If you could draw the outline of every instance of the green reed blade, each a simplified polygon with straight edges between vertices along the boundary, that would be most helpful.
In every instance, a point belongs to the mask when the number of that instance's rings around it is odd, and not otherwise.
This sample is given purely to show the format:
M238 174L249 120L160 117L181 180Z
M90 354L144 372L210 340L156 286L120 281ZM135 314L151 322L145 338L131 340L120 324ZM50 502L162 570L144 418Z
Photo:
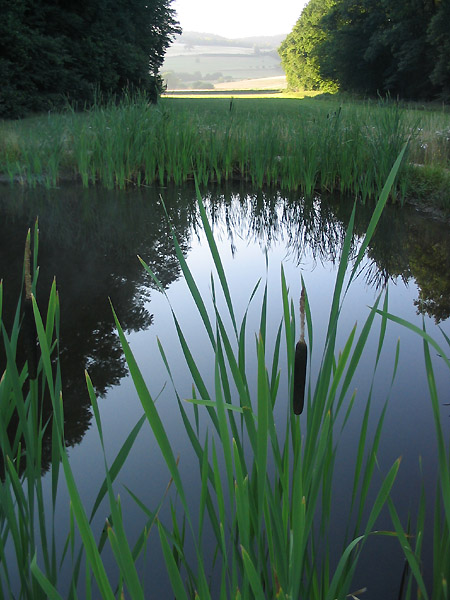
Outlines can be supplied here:
M111 304L111 308L118 332L120 341L127 361L134 384L145 413L173 479L182 502L187 514L189 514L183 486L179 473L177 465L170 443L163 425L132 352L126 339L114 309Z
M217 402L210 400L205 400L197 398L184 398L184 401L197 405L213 407L217 409ZM227 403L224 404L225 409L230 411L237 412L242 414L245 410L241 407Z
M247 317L249 308L252 301L260 285L261 279L259 279L254 287L247 305L241 324L239 335L239 341L238 362L239 368L242 375L245 379L245 336Z
M353 540L346 548L341 557L339 561L331 582L330 586L327 592L325 599L328 600L335 600L342 576L347 568L347 564L351 557L351 555L356 546L366 537L362 535Z
M44 574L40 569L37 564L36 559L36 555L34 555L32 560L30 564L30 568L33 575L36 580L37 581L49 600L63 600L55 588Z
M389 510L393 524L401 546L413 574L419 587L421 593L424 599L427 600L428 596L425 584L421 572L420 565L414 552L411 547L404 529L401 523L394 504L389 497L388 502Z
M248 547L250 542L249 537L249 531L250 519L249 515L248 480L247 469L239 452L235 441L233 438L233 448L235 471L235 502L237 522L239 530L239 536L242 544Z
M421 336L425 342L426 342L434 348L450 370L450 360L442 349L439 345L427 332L413 324L404 319L378 309L376 312L381 315L394 322L397 323Z
M248 553L241 544L241 550L246 576L247 576L253 593L252 598L255 600L265 600L266 597L263 589L261 583L258 573Z
M57 303L56 296L57 293L56 288L56 279L53 279L50 294L48 305L46 323L47 342L49 347L51 346L53 338L54 329L56 318Z
M330 409L334 402L335 396L349 358L356 332L357 325L355 324L346 342L342 351L340 352L336 368L334 372L331 386L328 395L329 399L326 407ZM354 368L349 376L350 369L349 365L343 386L341 391L336 409L336 413L338 412L348 388L349 384L352 379L354 372Z
M114 529L107 522L107 534L109 541L117 562L120 568L120 576L124 578L128 589L132 597L137 599L144 598L142 590L132 554L124 530L120 499L115 500L112 484L111 472L107 464L102 428L99 410L94 390L90 379L87 375L86 380L102 449L106 474L105 478ZM129 448L124 451L129 453ZM115 463L118 464L116 459Z
M338 404L338 410L341 405L345 395L352 380L357 367L359 363L365 346L372 327L373 322L380 299L379 295L375 303L368 316L359 337L351 358L350 362L342 387Z
M408 144L405 144L397 158L391 170L382 190L368 226L366 232L365 236L359 251L351 273L347 287L347 289L355 275L363 258L369 243L372 238L379 220L388 198L406 151Z
M216 318L219 331L228 361L228 365L232 374L234 383L238 391L240 404L245 411L244 415L250 442L254 449L256 446L256 429L251 412L252 408L248 390L248 385L245 376L245 371L243 376L242 371L237 364L234 352L221 317L216 309ZM239 444L240 439L236 438ZM244 339L243 344L246 344Z
M143 415L134 427L121 447L109 470L109 474L112 482L114 481L122 468L134 444L136 438L146 419L146 415ZM106 477L100 488L94 503L89 520L91 523L107 491Z
M387 323L387 319L385 315L382 318L380 330L379 341L378 345L375 365L375 369L377 367L381 353L381 350L384 342ZM388 313L388 301L389 289L387 286L386 288L383 305L383 313Z
M262 341L265 346L266 338L267 316L267 296L268 292L267 285L267 278L264 289L263 300L260 319L260 333Z
M184 587L178 567L175 561L171 550L167 541L166 535L159 521L157 521L161 544L166 565L173 591L177 600L189 600Z
M430 354L429 347L429 342L425 335L426 333L424 325L424 339L423 343L428 385L431 399L435 423L438 450L439 472L439 478L448 530L450 531L450 459L447 458L446 445L442 428L440 417L438 396Z
M70 496L74 515L76 520L86 553L86 557L98 584L100 592L105 600L114 599L114 594L109 583L100 555L98 551L94 536L89 524L73 475L66 452L61 447L61 458L66 479L67 488Z
M225 502L221 478L221 474L217 456L216 446L213 437L212 444L212 464L214 479L214 489L216 497L218 511L220 534L219 542L221 545L221 549L224 561L226 559L226 549L223 534L223 526L225 522Z
M354 225L356 208L356 204L354 204L346 232L337 274L335 284L327 332L326 336L328 353L332 355L334 352L336 329L340 308L341 298L344 281L349 261L351 244L352 242Z
M361 523L366 500L368 496L374 470L377 463L377 455L383 426L388 404L388 400L386 400L379 418L372 445L369 449L368 457L361 486L359 508L357 519L357 527Z
M375 522L381 510L389 497L390 492L397 475L401 460L399 457L395 462L384 479L373 505L366 524L365 534L367 535L373 528Z
M286 340L287 358L287 365L294 365L294 338L293 325L291 322L289 310L288 290L285 277L283 265L281 265L281 274L282 296L283 309L284 327ZM292 382L289 379L290 383L289 390L291 391ZM288 368L289 375L291 378L291 370Z
M138 600L144 600L144 595L131 551L125 533L123 525L122 513L120 505L120 498L118 498L117 503L113 502L112 490L109 479L108 484L110 495L110 500L113 516L114 529L107 523L107 532L110 543L117 562L120 568L121 576L125 579L126 586L131 598Z
M277 394L279 381L280 377L279 365L279 361L281 342L282 324L281 322L278 328L273 354L271 374L270 383L270 394L273 402L272 407L274 407Z
M195 182L198 206L204 230L215 266L217 271L226 302L232 322L236 337L238 340L238 333L232 300L220 255L208 220L198 185L197 179L195 177Z
M172 228L172 236L176 251L177 257L190 292L204 324L213 348L215 348L215 340L211 323L203 299L182 252L177 240L175 233Z
M215 367L215 393L219 426L219 433L221 442L223 447L223 451L225 462L225 472L228 483L228 489L230 500L232 497L234 488L233 479L233 468L232 453L227 422L226 405L223 398L221 386L221 381L218 361L218 357L216 354Z
M257 376L257 426L257 438L256 457L257 479L257 499L258 521L258 527L262 527L264 499L266 486L267 457L268 453L268 430L269 408L271 405L267 372L265 365L265 349L263 340L260 334L258 339L257 352L257 363L258 367Z
M204 399L209 399L209 394L193 357L190 351L189 346L183 334L177 318L173 312L172 312L177 332L178 338L180 342L186 362L188 366L200 396ZM208 409L209 415L218 432L218 422L216 413L213 411Z
M48 388L50 393L53 406L56 407L58 403L58 399L55 395L55 391L53 373L51 361L51 355L50 346L47 339L47 335L45 331L40 313L34 296L32 295L33 310L36 326L41 353L41 360L42 358L44 372L47 380Z
M441 326L439 326L439 328L443 336L447 342L447 343L450 347L450 339L443 330ZM0 297L0 301L1 303L1 299ZM0 314L1 316L1 312L0 310Z
M201 550L202 542L203 538L202 538L206 505L208 494L209 496L208 481L209 464L208 457L208 446L209 436L208 438L208 431L206 434L204 447L202 451L203 455L201 459L201 489L199 507L199 522L197 538L199 542L199 551Z

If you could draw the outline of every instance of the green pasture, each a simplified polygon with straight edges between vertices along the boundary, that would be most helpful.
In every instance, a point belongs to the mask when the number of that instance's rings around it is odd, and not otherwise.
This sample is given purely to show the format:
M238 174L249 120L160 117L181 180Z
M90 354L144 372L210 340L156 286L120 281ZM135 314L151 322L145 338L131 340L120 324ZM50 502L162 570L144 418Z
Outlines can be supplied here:
M223 54L208 54L167 56L162 67L162 72L171 71L178 73L191 73L200 72L203 78L210 73L220 72L225 76L229 76L235 79L244 79L276 76L285 74L281 67L280 59L269 54L260 53L258 54L241 54L225 53Z
M100 184L107 188L172 183L180 185L192 180L195 172L201 184L216 184L235 179L246 181L256 188L274 187L310 195L316 192L339 193L365 201L377 196L400 149L408 142L407 152L391 194L394 199L420 199L445 209L449 208L450 115L446 108L402 105L389 100L358 102L339 97L311 98L282 97L262 98L163 98L155 107L138 95L80 112L71 110L14 121L0 122L0 171L4 179L30 185L56 186L61 179L80 180L84 186Z

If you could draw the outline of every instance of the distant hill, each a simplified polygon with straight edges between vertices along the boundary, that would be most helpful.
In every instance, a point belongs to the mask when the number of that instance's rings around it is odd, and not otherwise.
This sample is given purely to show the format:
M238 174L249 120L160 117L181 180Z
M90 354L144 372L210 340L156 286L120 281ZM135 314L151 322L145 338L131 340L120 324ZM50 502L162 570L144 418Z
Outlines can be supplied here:
M214 34L208 33L186 31L180 35L175 37L174 43L195 46L200 46L204 45L211 46L219 46L246 47L251 48L256 45L263 49L271 49L278 48L283 40L286 38L287 34L280 34L272 36L253 36L241 38L228 38Z
M277 49L286 36L282 35L268 36L254 36L242 38L231 39L211 33L191 32L185 32L175 38L173 43L167 50L161 73L168 90L193 89L212 89L217 85L241 80L278 78L284 75Z

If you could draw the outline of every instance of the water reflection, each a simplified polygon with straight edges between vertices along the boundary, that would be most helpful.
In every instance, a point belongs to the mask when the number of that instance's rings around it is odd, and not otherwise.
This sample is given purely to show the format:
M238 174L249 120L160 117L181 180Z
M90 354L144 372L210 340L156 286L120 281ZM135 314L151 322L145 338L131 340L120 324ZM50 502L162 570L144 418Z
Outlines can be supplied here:
M299 201L297 196L261 191L255 194L230 192L209 192L206 197L212 222L224 226L233 249L236 236L269 249L273 243L284 242L288 253L296 263L300 265L306 251L318 262L335 264L339 259L354 204L336 197L303 199ZM365 267L364 276L367 283L377 288L384 287L389 282L401 281L406 284L412 280L418 285L419 296L415 302L419 313L430 315L437 323L450 317L450 240L448 224L424 217L412 207L387 206L382 215L367 252L370 263ZM354 233L350 248L350 257L355 256L373 213L373 205L358 205L355 216Z
M10 329L20 291L24 243L27 230L38 216L40 230L38 300L42 311L46 304L51 283L55 276L61 300L61 364L67 443L71 446L80 442L91 421L90 403L86 390L84 371L88 369L98 394L102 397L111 386L117 385L126 374L126 366L113 320L109 300L113 301L125 331L138 331L150 327L153 318L144 307L150 298L152 284L136 257L143 254L165 288L181 275L163 208L157 194L133 195L106 193L101 190L86 190L75 188L48 191L2 188L1 195L0 243L1 269L0 276L4 282L3 320ZM191 217L189 205L179 201L176 193L169 201L172 224L180 241L182 252L187 253ZM18 359L21 366L26 360L21 352ZM5 359L0 355L2 373Z
M104 395L111 386L117 385L126 373L125 363L116 334L108 298L112 300L124 328L129 332L151 327L153 317L145 307L151 305L152 282L135 256L139 254L145 257L165 289L181 275L164 209L159 196L161 192L183 253L188 254L192 235L201 234L194 188L156 190L150 189L122 192L67 187L57 190L27 190L5 187L0 188L0 276L4 281L4 322L10 327L20 290L25 233L38 216L40 229L39 276L40 304L44 307L51 281L55 275L61 300L61 362L68 443L72 445L80 442L91 421L89 400L85 389L84 370L88 369L99 395ZM216 234L227 239L234 250L237 237L270 250L272 245L282 242L294 263L301 265L306 252L317 261L334 264L339 258L354 203L335 198L300 200L296 194L284 195L274 192L250 192L243 187L229 186L205 194L206 206ZM370 262L363 274L369 285L381 286L390 281L417 282L419 296L415 301L418 311L433 316L437 323L450 316L450 244L448 226L422 217L413 209L389 206L383 214L368 251ZM355 255L372 214L373 206L358 206L351 252Z

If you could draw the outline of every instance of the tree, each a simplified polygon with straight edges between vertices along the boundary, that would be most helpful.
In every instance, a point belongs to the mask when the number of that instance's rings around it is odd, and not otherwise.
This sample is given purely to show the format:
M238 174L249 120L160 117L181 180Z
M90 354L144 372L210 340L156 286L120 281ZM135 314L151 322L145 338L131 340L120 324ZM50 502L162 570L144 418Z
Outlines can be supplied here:
M386 26L386 15L383 4L383 0L341 0L322 18L322 26L325 34L323 42L314 49L320 66L320 72L323 77L332 77L339 85L340 89L367 94L375 94L383 89L384 74L386 67L391 62L391 53L384 41Z
M335 4L337 0L310 0L302 12L293 30L282 43L279 50L283 67L286 73L288 86L293 89L335 91L336 85L331 78L323 78L320 73L318 61L314 51L317 46L324 41L325 34L321 24L322 18Z
M340 90L372 95L379 93L407 98L428 99L450 97L450 37L448 33L448 25L450 17L450 0L310 0L292 31L283 43L280 49L289 84L293 87L309 87L313 89L324 89L324 82L333 82Z
M170 0L22 0L0 0L2 19L0 23L0 70L2 85L0 92L0 116L7 117L19 116L30 111L43 111L62 104L67 98L78 105L91 104L99 93L106 95L121 93L126 86L146 90L152 99L156 99L161 83L159 72L167 48L175 34L180 32Z
M434 66L430 76L431 82L440 89L438 93L440 98L447 101L450 100L450 37L449 33L450 13L450 2L447 0L437 0L437 11L431 19L427 31L428 41L433 50Z

